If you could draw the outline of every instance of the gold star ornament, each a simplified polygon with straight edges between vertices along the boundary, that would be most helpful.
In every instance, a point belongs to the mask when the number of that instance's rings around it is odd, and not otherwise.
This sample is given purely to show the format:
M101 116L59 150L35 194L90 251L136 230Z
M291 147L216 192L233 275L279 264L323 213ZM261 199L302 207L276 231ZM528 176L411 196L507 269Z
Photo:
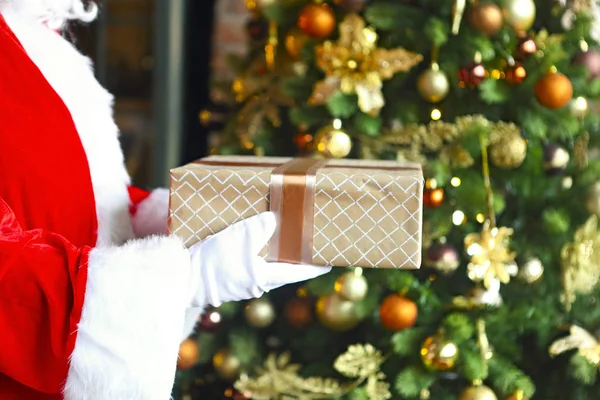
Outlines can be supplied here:
M518 270L515 260L515 254L508 249L510 236L514 233L512 229L504 227L498 228L492 228L488 220L484 225L481 233L476 233L468 235L465 239L465 248L471 260L468 266L468 275L470 279L476 282L482 282L486 288L490 288L494 285L494 281L497 280L505 284L509 283L511 276L515 276Z
M365 22L361 17L355 14L349 14L340 25L340 36L337 42L327 41L316 48L317 65L326 75L325 79L317 83L309 102L315 105L325 104L332 95L339 91L345 94L356 94L358 98L358 104L361 111L374 116L378 115L385 102L382 92L382 82L391 78L397 73L408 71L421 62L423 58L420 54L410 52L403 48L383 49L377 47L378 36L374 28L366 27Z

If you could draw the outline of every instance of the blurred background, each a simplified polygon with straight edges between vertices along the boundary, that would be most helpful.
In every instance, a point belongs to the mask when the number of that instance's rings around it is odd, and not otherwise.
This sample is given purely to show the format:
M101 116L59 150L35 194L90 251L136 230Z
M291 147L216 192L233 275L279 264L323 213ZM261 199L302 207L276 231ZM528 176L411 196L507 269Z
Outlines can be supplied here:
M77 27L75 31L76 45L94 61L98 80L116 96L115 117L122 132L122 142L127 158L127 166L137 185L145 186L167 185L169 168L205 155L207 150L208 131L200 122L200 111L209 104L209 88L211 79L228 75L226 54L243 52L245 48L244 24L247 13L243 0L98 0L101 11L99 19L91 25Z

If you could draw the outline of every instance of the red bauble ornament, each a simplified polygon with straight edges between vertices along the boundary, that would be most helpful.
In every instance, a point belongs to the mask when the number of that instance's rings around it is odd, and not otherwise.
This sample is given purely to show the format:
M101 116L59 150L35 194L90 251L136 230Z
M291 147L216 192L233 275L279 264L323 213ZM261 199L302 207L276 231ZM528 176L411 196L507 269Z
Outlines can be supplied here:
M295 135L294 140L295 144L300 151L302 153L310 151L314 139L313 135L307 132L300 132Z
M428 267L433 268L443 273L450 273L456 270L460 264L460 258L458 252L452 246L444 245L431 247L427 252L424 264Z
M527 76L527 72L524 66L519 62L515 62L513 65L509 66L505 73L505 78L507 82L513 85L521 84Z
M289 324L290 325L295 328L302 328L310 324L313 320L314 315L313 310L313 302L309 298L303 297L299 297L291 300L286 304L284 313Z
M528 36L524 36L518 41L516 53L517 57L522 60L526 59L529 56L533 54L537 51L537 45L534 39Z
M198 330L205 332L213 332L219 329L220 325L221 325L222 317L218 310L214 308L209 308L200 316L199 321Z
M302 31L309 36L315 38L324 38L329 36L334 31L336 24L335 14L329 6L325 4L321 4L311 3L304 7L300 13L297 24Z
M383 326L392 331L398 331L412 327L416 322L418 314L418 309L416 303L407 298L397 294L393 294L385 298L379 309L380 319Z
M261 41L267 38L269 27L268 21L265 18L258 14L254 14L249 19L246 24L246 31L248 35L252 40L257 41Z
M361 12L364 8L367 2L367 0L334 0L334 3L339 6L343 8L345 11L350 12Z
M600 76L600 53L595 51L589 51L578 53L573 59L573 63L583 65L588 69L589 73L589 79L591 80L596 78Z
M425 189L423 195L423 201L425 206L431 208L436 208L442 205L444 198L444 190L441 188L436 188L434 189Z
M479 85L485 78L486 72L485 67L481 63L471 62L459 71L459 78L460 82L467 86L472 88Z

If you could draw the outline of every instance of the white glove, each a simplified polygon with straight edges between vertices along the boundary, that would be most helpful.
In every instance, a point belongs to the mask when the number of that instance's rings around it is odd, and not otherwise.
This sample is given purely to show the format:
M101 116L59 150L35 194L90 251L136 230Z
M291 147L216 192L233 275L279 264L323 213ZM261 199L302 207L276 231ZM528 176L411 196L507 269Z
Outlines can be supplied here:
M246 219L231 226L219 233L190 248L192 273L192 300L191 307L218 306L225 302L246 300L260 297L265 293L282 286L314 278L330 271L331 267L323 267L277 263L268 263L258 255L274 234L276 226L276 219L274 213L266 212Z

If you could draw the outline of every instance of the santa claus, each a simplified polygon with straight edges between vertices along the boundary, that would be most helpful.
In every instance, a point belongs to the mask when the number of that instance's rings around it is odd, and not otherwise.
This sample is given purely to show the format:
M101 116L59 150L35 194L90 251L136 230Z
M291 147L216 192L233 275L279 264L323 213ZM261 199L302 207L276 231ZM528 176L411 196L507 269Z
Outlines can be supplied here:
M80 0L0 0L0 213L0 400L88 399L93 400L169 400L175 374L179 343L189 334L203 306L256 297L279 286L308 279L327 272L327 268L266 263L256 255L275 231L275 217L268 212L238 223L188 250L176 237L166 235L168 191L158 190L148 193L133 188L125 169L116 126L112 117L112 97L96 81L89 61L58 33L71 20L92 21L98 11L94 5L85 6Z

